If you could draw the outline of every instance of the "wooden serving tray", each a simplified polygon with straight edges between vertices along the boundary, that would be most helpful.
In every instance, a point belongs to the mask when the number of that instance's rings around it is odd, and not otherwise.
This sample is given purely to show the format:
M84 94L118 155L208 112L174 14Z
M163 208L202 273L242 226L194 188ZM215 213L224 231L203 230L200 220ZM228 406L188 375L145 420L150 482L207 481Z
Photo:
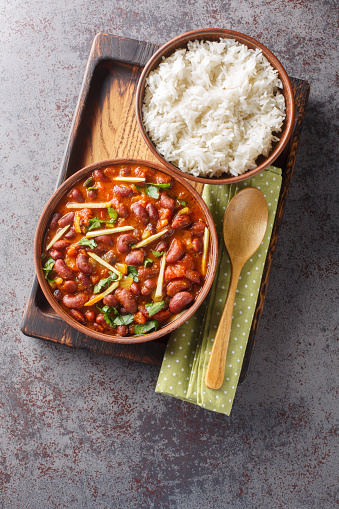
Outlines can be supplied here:
M95 162L109 158L124 157L156 160L145 144L138 129L134 110L134 97L139 77L143 67L159 46L157 45L111 35L106 33L100 33L94 39L71 129L57 184L57 188L67 178L83 167ZM128 345L103 342L84 335L71 327L55 314L45 298L35 277L29 299L24 313L21 330L25 335L53 341L73 347L89 349L94 352L160 366L162 361L168 338L164 337L150 342ZM306 106L309 94L309 84L303 80L291 78L294 89L297 110L295 128L289 145L279 158L275 164L283 169L283 180L276 217L254 317L239 382L244 382L247 373L266 294L270 269L277 241L279 225L281 221L292 176ZM197 191L201 193L203 189L203 184L196 184Z

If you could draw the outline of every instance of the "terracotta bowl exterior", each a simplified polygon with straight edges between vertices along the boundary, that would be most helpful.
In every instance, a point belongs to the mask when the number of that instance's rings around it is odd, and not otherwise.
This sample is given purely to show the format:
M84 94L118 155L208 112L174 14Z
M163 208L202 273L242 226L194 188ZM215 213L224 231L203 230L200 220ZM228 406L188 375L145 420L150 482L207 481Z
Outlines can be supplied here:
M138 125L142 135L147 145L152 152L165 167L174 171L177 175L181 175L188 179L205 184L228 184L238 182L244 180L253 176L272 164L279 156L286 146L292 133L295 119L295 103L292 85L288 76L282 65L269 49L251 37L235 31L224 29L210 28L190 31L176 37L165 44L153 55L144 68L139 80L136 95L136 113ZM224 174L220 177L209 178L207 177L196 177L182 171L178 168L165 160L157 151L154 144L149 137L144 127L142 119L142 108L145 90L145 83L149 73L158 67L164 57L168 57L177 49L186 47L188 42L192 40L206 40L217 41L221 38L229 38L234 39L252 49L260 49L263 54L273 67L278 70L279 76L283 84L283 88L282 92L285 98L286 108L286 116L282 130L278 135L280 139L279 142L274 143L271 152L267 158L260 156L257 161L258 165L255 169L249 170L243 174L238 176L233 176Z
M156 339L169 333L178 327L194 314L204 300L208 293L212 284L216 271L218 255L218 243L216 229L211 215L208 208L202 198L196 191L183 177L155 162L136 159L110 159L95 163L80 170L70 177L57 189L48 202L43 211L38 224L35 237L34 250L34 258L37 277L43 292L48 301L56 313L67 323L85 335L104 341L109 342L129 344L146 342ZM187 189L198 204L203 213L205 221L210 231L210 251L209 262L205 282L193 305L174 321L156 331L141 336L133 337L129 337L113 336L95 331L86 327L75 320L61 307L54 297L51 289L44 276L41 260L43 242L54 210L63 195L68 193L73 186L81 179L90 174L93 170L121 164L132 165L144 165L163 173L169 175Z

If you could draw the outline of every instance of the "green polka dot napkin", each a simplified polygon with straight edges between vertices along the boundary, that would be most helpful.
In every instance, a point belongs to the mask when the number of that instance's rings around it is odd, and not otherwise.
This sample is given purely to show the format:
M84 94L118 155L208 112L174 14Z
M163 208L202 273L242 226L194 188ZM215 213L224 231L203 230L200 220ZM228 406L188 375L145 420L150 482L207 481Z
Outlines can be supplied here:
M195 315L172 333L168 342L156 387L156 391L196 404L207 409L229 415L231 411L253 318L277 207L282 179L280 169L271 166L259 174L238 184L222 185L205 185L202 195L212 214L218 234L219 246L219 256L217 272L210 293ZM257 251L245 265L240 276L236 295L230 340L227 354L224 383L220 389L212 390L205 386L204 379L214 337L225 302L230 281L230 261L223 241L222 230L223 216L229 202L237 192L247 187L255 187L261 190L266 198L268 206L268 226L263 242Z

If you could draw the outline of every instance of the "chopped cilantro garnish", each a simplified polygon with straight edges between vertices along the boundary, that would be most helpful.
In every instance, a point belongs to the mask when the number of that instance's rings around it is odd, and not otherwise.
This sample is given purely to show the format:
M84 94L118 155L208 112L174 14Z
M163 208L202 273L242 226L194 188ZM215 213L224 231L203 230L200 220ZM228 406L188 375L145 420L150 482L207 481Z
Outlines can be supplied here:
M151 258L146 258L144 262L144 267L148 267L146 266L149 265L153 263L153 260L149 259Z
M142 324L138 324L134 325L134 331L135 335L141 335L146 333L152 330L153 329L156 331L158 327L158 323L160 323L156 320L152 320Z
M111 224L115 222L118 218L118 214L114 208L108 208L107 210L110 218L112 219L108 220L103 220L96 217L89 219L89 225L86 230L89 231L98 228L100 228L102 223L107 224Z
M165 305L164 301L159 301L161 302L150 303L152 304L146 304L145 306L150 317L157 313L162 309L163 309Z
M152 254L157 258L162 256L164 253L164 251L156 251L152 250Z
M132 278L135 282L137 282L139 281L138 276L138 272L135 266L131 265L126 266L128 267L127 276Z
M145 194L153 198L158 199L159 197L159 189L166 189L171 187L171 184L169 183L160 184L150 183L152 184L146 183L145 186Z
M171 183L154 184L153 184L153 183L150 185L155 186L162 189L166 189L171 187ZM147 183L146 185L148 185Z
M112 282L119 278L118 277L115 273L111 272L110 271L110 276L106 278L100 279L98 283L95 286L93 292L95 294L99 293L101 289L103 289L107 284Z
M114 307L110 307L106 305L101 308L98 306L96 306L98 310L102 313L107 324L111 326L112 327L116 327L120 325L129 325L134 319L134 314L119 315L117 309ZM115 316L110 316L113 314Z
M97 242L93 239L89 239L85 237L84 237L77 243L80 245L93 249L97 247Z
M118 219L118 215L117 211L113 208L109 207L107 210L110 218L111 218L109 222L114 222Z
M188 206L187 205L187 202L184 200L178 200L179 204L183 206L184 207Z
M53 258L49 257L49 258L46 262L43 268L44 274L45 272L45 277L47 281L52 282L52 280L50 280L48 276L53 269L54 267L55 261Z
M98 310L102 313L107 324L112 327L115 327L114 322L114 318L111 316L110 316L113 312L114 317L117 316L118 316L118 312L115 307L110 307L106 305L101 308L98 306L96 306Z
M90 219L89 220L89 224L87 228L85 229L88 231L95 229L100 228L101 224L102 221L99 218L95 217Z
M145 189L146 195L147 195L153 198L158 199L159 197L159 190L153 185L146 185Z
M134 318L134 315L132 314L128 314L124 315L117 315L113 321L115 327L119 326L120 325L128 325L133 322Z

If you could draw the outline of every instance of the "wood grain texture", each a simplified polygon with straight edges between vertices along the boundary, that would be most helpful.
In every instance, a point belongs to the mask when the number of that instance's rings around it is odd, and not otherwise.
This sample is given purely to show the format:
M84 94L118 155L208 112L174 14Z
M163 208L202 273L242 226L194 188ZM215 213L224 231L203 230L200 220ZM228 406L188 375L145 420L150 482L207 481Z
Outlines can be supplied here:
M157 45L102 33L97 35L94 41L88 62L58 180L57 187L68 177L83 167L97 161L113 157L129 157L156 160L144 142L138 128L134 111L134 98L138 80L143 67L154 52L158 49ZM61 320L54 312L45 298L35 277L24 314L21 328L22 332L28 336L49 340L73 347L84 348L97 353L124 358L160 366L166 346L166 337L151 342L132 345L123 345L96 340L80 333ZM279 200L277 214L258 299L240 378L240 384L245 380L251 356L267 290L269 271L277 241L279 226L281 221L292 176L304 115L309 93L309 86L307 82L295 78L291 78L294 89L297 112L295 129L288 148L281 155L276 164L283 168L283 185ZM198 183L193 185L201 195L203 185Z

